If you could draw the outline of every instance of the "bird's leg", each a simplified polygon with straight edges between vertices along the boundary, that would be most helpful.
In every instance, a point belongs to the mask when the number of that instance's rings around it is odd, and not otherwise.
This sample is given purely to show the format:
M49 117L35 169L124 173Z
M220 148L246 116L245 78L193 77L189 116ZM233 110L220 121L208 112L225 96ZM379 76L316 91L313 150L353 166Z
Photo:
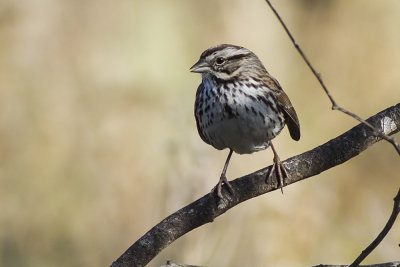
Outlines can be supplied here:
M286 169L280 160L280 159L272 143L273 142L270 142L270 146L272 150L274 155L273 162L274 162L270 171L267 177L267 181L269 179L274 171L276 171L277 178L277 182L279 183L282 194L283 194L283 191L284 179L288 177L288 173L287 173Z
M232 195L233 193L233 189L226 177L226 173L229 162L232 155L233 151L231 148L227 158L222 172L218 183L216 186L217 194L217 196L221 199L223 198L222 193L222 185L224 184L227 186L228 190ZM213 192L215 189L214 187Z

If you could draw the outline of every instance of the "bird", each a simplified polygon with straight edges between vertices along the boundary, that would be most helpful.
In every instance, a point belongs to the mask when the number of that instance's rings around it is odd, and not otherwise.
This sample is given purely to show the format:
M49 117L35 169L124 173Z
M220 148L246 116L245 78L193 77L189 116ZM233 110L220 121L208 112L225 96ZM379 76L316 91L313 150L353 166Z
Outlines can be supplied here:
M287 125L291 138L297 141L300 139L300 123L295 110L288 97L276 79L270 75L258 57L250 50L240 46L228 44L220 44L209 48L202 53L199 60L190 68L191 73L201 73L202 81L197 88L194 107L194 112L198 133L203 141L219 150L228 148L229 152L218 183L215 188L218 196L222 200L222 186L226 184L229 193L234 194L233 189L226 177L226 172L233 152L240 154L250 154L271 147L274 156L272 168L266 178L266 182L275 171L278 184L283 194L284 179L288 177L286 169L280 160L272 141L283 129Z

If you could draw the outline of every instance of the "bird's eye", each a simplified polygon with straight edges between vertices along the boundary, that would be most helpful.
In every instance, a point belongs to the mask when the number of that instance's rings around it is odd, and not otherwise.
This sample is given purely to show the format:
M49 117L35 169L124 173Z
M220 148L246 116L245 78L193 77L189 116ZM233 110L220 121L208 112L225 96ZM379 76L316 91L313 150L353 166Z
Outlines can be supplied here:
M223 64L225 61L226 60L222 57L218 57L216 60L216 63L219 65Z

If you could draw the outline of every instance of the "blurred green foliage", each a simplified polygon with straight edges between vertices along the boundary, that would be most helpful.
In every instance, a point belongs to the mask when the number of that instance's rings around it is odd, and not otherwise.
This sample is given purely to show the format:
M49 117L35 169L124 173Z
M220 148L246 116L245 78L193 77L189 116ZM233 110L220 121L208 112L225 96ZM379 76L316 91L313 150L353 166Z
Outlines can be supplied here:
M271 74L279 80L295 106L301 122L302 140L293 143L285 129L275 143L282 159L312 148L340 134L357 123L353 120L330 109L330 103L266 5L263 1L163 1L159 0L135 1L49 1L44 0L22 1L2 0L0 7L0 266L107 266L133 242L164 217L208 192L218 180L227 152L214 150L198 137L193 115L194 94L201 78L187 71L204 49L219 43L231 43L247 47L257 54ZM390 145L380 142L353 160L308 180L285 188L285 194L275 193L246 202L209 224L186 235L163 251L149 266L159 266L167 260L207 266L308 266L323 263L349 264L381 230L392 208L392 199L399 185L399 159ZM308 57L319 71L338 103L366 118L400 101L400 81L400 2L395 0L309 1L282 0L274 3ZM267 151L243 156L234 155L228 173L230 180L272 163L272 152ZM370 263L399 259L400 228L398 222L386 239L365 262Z

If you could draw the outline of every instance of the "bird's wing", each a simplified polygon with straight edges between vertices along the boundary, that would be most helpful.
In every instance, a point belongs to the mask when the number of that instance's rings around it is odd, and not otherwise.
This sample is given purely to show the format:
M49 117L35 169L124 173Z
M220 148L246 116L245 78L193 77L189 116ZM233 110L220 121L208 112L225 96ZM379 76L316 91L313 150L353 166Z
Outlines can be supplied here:
M268 74L268 79L265 81L270 89L272 90L276 98L278 106L283 112L285 117L285 120L292 138L297 141L300 139L300 124L296 112L287 95L283 90L280 85L278 81L274 78Z
M290 134L292 138L293 139L297 141L300 139L300 126L298 118L296 112L289 99L285 92L282 90L276 95L277 99L278 105L281 108L285 115L286 124L287 124Z

